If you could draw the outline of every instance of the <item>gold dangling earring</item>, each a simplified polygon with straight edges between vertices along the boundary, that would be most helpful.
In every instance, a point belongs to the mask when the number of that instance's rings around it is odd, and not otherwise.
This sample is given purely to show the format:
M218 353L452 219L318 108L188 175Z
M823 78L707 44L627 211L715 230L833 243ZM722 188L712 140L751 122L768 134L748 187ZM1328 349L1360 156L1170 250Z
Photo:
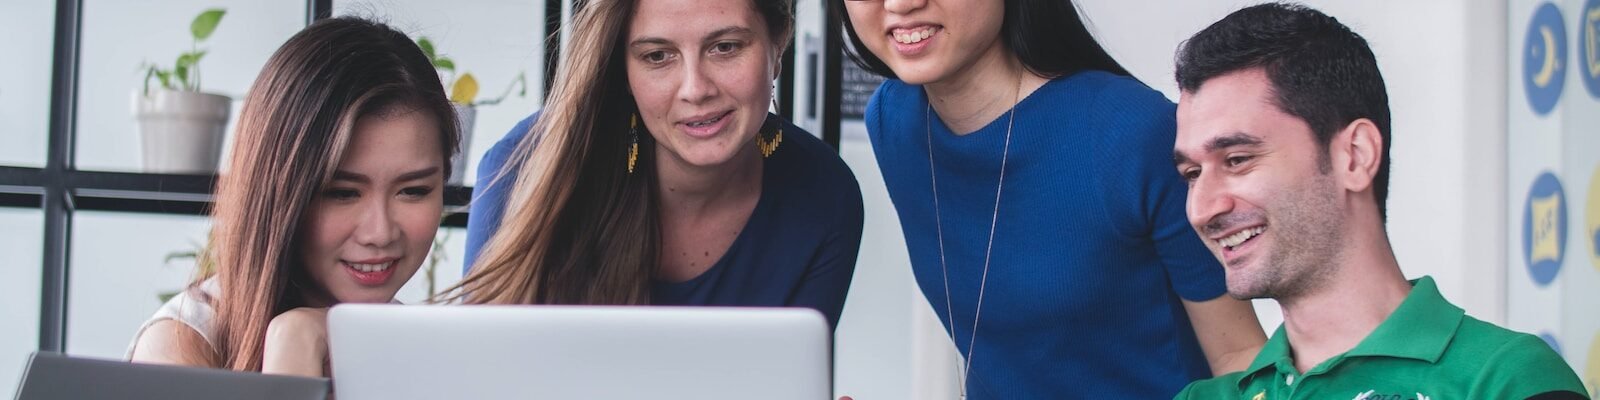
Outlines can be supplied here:
M637 115L636 113L630 115L630 127L629 134L631 143L629 148L627 162L627 169L630 174L634 172L638 154Z
M776 150L783 139L781 127L781 120L776 120L775 118L771 118L775 124L780 124L779 127L775 127L773 131L777 132L768 139L764 133L758 133L756 139L756 143L764 158L769 158Z
M768 114L767 122L773 124L776 133L769 138L762 132L758 132L756 139L756 143L764 158L770 158L771 154L777 149L782 140L782 125L783 121L775 115ZM779 109L776 99L776 88L774 82L772 100L774 109Z

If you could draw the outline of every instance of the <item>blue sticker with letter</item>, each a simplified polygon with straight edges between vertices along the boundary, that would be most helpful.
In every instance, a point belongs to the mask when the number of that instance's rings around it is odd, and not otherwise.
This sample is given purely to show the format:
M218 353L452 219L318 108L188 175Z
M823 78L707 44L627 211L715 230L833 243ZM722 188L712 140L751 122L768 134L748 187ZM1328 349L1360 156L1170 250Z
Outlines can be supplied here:
M1550 172L1544 172L1536 178L1530 189L1524 208L1522 238L1524 261L1533 280L1540 287L1548 286L1555 278L1562 264L1566 242L1567 228L1567 210L1563 188L1558 178Z
M1577 31L1579 43L1578 50L1580 58L1577 64L1581 67L1579 74L1591 96L1600 98L1600 0L1588 0L1580 13L1578 20L1580 24Z
M1564 84L1567 42L1565 26L1561 12L1555 4L1546 1L1537 9L1530 21L1522 52L1522 71L1524 91L1531 107L1538 115L1546 115L1554 109L1560 98Z

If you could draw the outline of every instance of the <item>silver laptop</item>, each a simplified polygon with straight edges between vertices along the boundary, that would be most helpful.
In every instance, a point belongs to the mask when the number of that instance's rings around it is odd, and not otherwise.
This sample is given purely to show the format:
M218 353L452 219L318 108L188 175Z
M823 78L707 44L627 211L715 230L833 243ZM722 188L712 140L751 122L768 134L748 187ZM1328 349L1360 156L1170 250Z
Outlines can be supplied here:
M152 400L219 399L260 400L324 400L329 391L328 379L269 375L213 369L130 363L125 361L70 357L54 353L35 353L29 360L15 398L19 400L85 400L108 399Z
M336 397L340 400L441 399L713 399L818 400L831 399L830 330L824 318L814 310L793 308L777 309L692 307L506 306L416 306L353 304L336 306L329 314L330 347Z

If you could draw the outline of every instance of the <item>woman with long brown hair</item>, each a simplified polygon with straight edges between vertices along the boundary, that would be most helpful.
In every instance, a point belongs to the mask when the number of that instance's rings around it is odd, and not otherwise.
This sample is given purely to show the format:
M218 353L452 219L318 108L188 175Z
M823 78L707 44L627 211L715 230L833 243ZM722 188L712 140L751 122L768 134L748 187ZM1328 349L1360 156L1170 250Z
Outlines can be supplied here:
M854 268L862 230L862 198L854 176L832 149L810 134L768 113L782 53L793 32L792 2L786 0L592 0L576 13L572 36L544 110L522 122L485 155L468 225L467 274L446 298L472 304L612 304L794 306L817 309L836 324Z
M218 184L209 251L205 261L215 265L215 271L198 277L188 290L168 302L140 331L128 353L132 361L202 366L235 370L315 376L327 376L325 309L341 302L389 302L425 259L438 226L444 184L458 139L455 117L437 75L426 56L405 34L378 23L348 17L317 22L288 40L268 61L246 97L229 163Z

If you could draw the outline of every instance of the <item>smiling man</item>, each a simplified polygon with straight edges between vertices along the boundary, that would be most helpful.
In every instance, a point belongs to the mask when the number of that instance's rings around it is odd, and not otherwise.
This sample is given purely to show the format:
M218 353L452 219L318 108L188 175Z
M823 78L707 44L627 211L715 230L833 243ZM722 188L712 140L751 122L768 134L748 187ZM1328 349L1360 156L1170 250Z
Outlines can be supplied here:
M1406 281L1385 234L1390 119L1385 86L1367 41L1330 16L1299 5L1272 3L1241 9L1195 35L1179 50L1176 76L1182 92L1177 112L1178 133L1173 157L1178 171L1189 183L1187 210L1190 223L1225 267L1228 293L1238 299L1273 298L1281 304L1285 321L1246 370L1191 384L1178 398L1305 399L1472 399L1583 398L1583 385L1563 360L1537 337L1504 329L1471 317L1443 298L1430 277Z

